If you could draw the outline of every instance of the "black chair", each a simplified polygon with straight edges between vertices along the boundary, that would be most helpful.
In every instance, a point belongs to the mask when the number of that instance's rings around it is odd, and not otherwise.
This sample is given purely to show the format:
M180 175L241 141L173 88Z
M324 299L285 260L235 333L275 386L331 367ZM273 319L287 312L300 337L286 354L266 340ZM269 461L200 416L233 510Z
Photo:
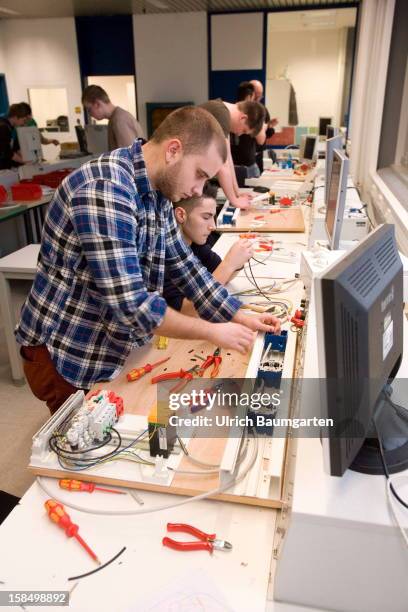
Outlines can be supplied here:
M0 490L0 525L4 521L14 508L19 502L20 498Z

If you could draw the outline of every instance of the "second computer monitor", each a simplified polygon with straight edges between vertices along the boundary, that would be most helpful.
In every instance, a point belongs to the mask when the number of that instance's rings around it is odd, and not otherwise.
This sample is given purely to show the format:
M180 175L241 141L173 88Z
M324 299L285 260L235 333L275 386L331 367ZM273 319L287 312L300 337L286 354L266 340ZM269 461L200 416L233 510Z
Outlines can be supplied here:
M338 135L340 129L331 125L327 125L326 128L326 137L327 139L332 138L337 135Z
M328 203L329 183L331 174L331 170L333 158L333 154L335 149L342 150L343 140L341 134L334 137L327 139L326 144L325 169L324 199L326 207Z
M344 216L348 174L349 166L349 161L342 151L335 149L333 153L333 159L331 169L331 173L329 178L328 197L326 208L326 214L325 223L330 249L336 251L339 247L340 237Z
M108 138L108 126L104 124L90 124L85 126L85 130L87 146L87 149L91 154L98 155L105 153L109 151Z
M36 163L42 161L42 154L41 137L39 129L33 126L26 126L24 127L17 127L17 132L19 147L23 161Z
M302 135L302 139L299 154L300 159L303 160L314 161L316 154L317 143L317 139L316 135Z
M326 129L328 125L331 125L332 119L331 117L320 117L319 120L319 136L326 136Z

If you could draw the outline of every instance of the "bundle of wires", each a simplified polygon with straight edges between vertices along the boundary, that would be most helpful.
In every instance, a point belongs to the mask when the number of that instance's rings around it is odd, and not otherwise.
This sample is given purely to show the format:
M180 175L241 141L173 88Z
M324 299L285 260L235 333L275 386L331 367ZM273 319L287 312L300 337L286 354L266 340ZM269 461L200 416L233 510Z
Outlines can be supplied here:
M162 511L213 496L229 489L243 480L248 474L254 465L256 461L258 453L258 441L256 437L253 438L252 452L249 458L247 465L244 465L247 457L249 446L249 439L247 436L242 444L237 462L238 475L226 484L196 496L187 498L179 501L159 506L147 507L129 510L105 510L89 509L65 500L59 500L49 488L41 477L37 477L37 482L44 492L50 497L73 509L84 512L93 514L110 515L131 515Z
M66 442L66 435L76 412L71 411L65 418L59 426L58 430L54 431L49 441L49 447L57 456L60 466L64 469L72 471L79 471L86 470L113 458L126 451L147 436L147 430L144 431L133 440L127 446L122 447L123 442L120 434L115 428L111 428L102 441L84 448L78 449L67 448ZM103 454L95 454L95 452L111 444L115 446Z

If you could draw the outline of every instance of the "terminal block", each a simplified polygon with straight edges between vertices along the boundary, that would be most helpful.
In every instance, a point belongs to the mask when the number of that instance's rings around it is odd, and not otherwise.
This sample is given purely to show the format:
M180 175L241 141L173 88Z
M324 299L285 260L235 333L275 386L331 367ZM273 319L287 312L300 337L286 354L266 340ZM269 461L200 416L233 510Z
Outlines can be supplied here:
M265 334L264 344L264 348L258 372L258 377L262 379L265 385L271 387L279 388L282 376L284 357L286 349L287 339L287 331L283 330L280 335L269 333Z
M174 447L177 437L177 429L175 425L170 425L169 420L172 413L166 404L159 403L153 407L148 417L149 448L151 457L161 456L165 458L168 458Z
M222 220L222 224L225 225L235 225L235 220L234 215L236 211L236 207L228 206L223 213Z

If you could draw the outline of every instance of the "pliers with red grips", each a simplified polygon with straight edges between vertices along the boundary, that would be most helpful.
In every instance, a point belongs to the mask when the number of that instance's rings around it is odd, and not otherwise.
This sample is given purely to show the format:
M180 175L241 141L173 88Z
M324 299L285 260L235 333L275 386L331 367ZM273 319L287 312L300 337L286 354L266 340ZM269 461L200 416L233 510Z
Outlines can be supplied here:
M180 379L182 380L169 391L173 393L180 391L186 386L188 382L192 380L199 366L197 365L190 369L186 371L182 369L176 372L168 372L160 374L156 376L151 379L151 383L154 384L164 381L176 379Z
M206 369L212 365L214 366L210 374L210 378L214 378L219 374L220 366L222 361L222 357L220 356L221 350L219 347L214 351L213 355L208 356L204 361L200 367L198 371L198 376L203 378Z
M216 539L216 534L208 534L188 524L176 523L167 523L167 531L188 533L196 537L198 541L185 542L172 539L168 537L164 537L162 541L163 545L176 550L183 551L206 550L211 554L213 553L214 549L227 551L232 549L232 545L228 542L224 540Z

